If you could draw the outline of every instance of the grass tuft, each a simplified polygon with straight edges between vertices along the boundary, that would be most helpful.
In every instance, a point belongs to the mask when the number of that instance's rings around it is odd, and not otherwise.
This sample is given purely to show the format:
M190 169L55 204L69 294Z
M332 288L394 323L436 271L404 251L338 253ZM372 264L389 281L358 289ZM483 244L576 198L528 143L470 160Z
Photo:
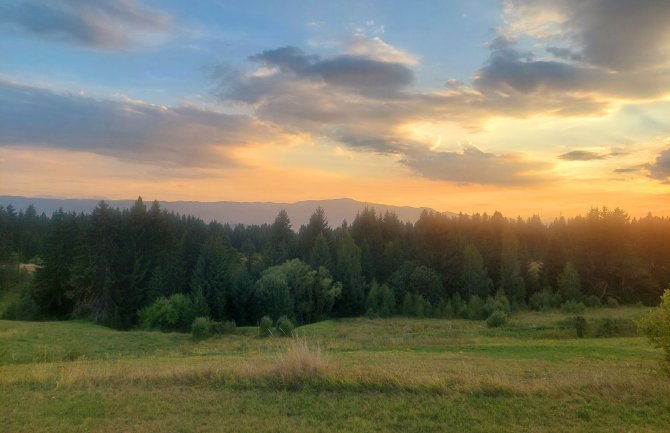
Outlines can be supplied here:
M313 383L325 377L328 364L326 357L319 346L310 346L305 337L293 337L285 346L278 356L278 363L275 371L283 385L292 388L296 387L301 388L310 383Z

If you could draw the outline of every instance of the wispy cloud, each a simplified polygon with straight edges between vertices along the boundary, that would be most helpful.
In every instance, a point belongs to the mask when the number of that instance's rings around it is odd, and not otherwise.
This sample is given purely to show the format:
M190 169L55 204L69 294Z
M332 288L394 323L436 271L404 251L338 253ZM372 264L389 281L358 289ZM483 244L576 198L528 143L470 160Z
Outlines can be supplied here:
M584 161L601 160L606 158L610 155L588 151L580 150L575 150L559 155L557 158L568 161Z
M0 25L12 25L36 36L101 50L116 50L136 45L167 32L171 24L170 16L141 5L134 0L11 0L8 4L0 6Z

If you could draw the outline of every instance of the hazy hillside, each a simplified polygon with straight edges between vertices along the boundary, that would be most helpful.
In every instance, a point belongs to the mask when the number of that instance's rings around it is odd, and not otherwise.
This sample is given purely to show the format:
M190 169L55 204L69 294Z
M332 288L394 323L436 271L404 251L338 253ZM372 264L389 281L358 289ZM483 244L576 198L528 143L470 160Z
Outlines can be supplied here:
M379 212L383 213L387 210L396 214L401 220L412 222L416 221L423 210L428 208L402 207L382 204L361 202L346 198L329 200L310 200L291 203L249 202L232 202L228 201L216 202L177 201L175 202L161 201L161 207L177 213L194 215L206 221L215 220L223 223L238 224L236 223L255 224L271 223L281 209L286 209L294 228L307 223L309 218L317 207L321 206L325 211L331 226L338 226L345 219L349 222L353 221L357 213L367 207L373 207ZM32 203L39 214L43 212L49 216L60 207L67 211L86 212L92 211L100 200L94 199L64 199L36 198L13 196L0 196L0 206L12 205L17 211L26 208ZM129 208L135 200L106 200L112 207Z

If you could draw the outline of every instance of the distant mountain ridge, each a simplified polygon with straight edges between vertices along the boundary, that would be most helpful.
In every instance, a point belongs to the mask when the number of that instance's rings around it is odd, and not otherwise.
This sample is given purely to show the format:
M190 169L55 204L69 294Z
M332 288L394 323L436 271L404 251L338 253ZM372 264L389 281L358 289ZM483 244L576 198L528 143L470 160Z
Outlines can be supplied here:
M159 201L162 209L181 214L192 215L208 222L213 220L234 225L240 223L247 225L254 224L272 223L280 210L285 209L295 230L307 222L318 206L324 209L329 222L332 227L338 226L345 220L351 223L359 212L367 208L373 208L379 213L391 212L396 214L401 221L415 222L424 210L436 212L433 208L421 207L395 206L376 203L362 202L347 198L325 200L308 200L291 203L221 201L217 202L175 201ZM40 215L43 211L48 216L61 207L67 212L71 211L89 213L98 205L100 199L64 199L11 196L0 196L0 206L12 205L17 211L26 209L31 203ZM111 207L123 209L130 208L136 200L105 200ZM455 214L448 212L443 213L454 217ZM152 203L147 200L147 206Z

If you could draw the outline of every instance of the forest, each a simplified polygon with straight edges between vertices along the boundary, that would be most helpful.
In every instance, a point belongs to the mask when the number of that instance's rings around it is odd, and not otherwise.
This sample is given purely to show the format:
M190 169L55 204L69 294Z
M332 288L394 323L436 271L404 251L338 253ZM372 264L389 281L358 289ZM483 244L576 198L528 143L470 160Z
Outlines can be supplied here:
M402 222L392 213L381 214L370 208L362 210L351 223L330 224L322 208L317 208L307 224L295 229L285 211L280 212L272 224L231 226L167 212L157 202L147 205L140 197L129 210L114 209L103 201L88 215L57 211L52 216L38 215L33 206L18 212L11 206L0 208L0 290L7 290L25 279L24 263L34 263L36 271L16 301L3 312L6 319L43 320L82 318L119 329L142 327L187 331L196 316L241 325L257 324L265 315L275 321L283 316L298 325L320 321L330 317L406 315L404 316L485 319L500 309L507 314L520 309L578 308L627 303L656 304L670 279L670 219L650 215L631 219L623 209L591 208L583 217L559 218L547 224L538 217L509 219L498 213L451 216L425 211L415 223Z

